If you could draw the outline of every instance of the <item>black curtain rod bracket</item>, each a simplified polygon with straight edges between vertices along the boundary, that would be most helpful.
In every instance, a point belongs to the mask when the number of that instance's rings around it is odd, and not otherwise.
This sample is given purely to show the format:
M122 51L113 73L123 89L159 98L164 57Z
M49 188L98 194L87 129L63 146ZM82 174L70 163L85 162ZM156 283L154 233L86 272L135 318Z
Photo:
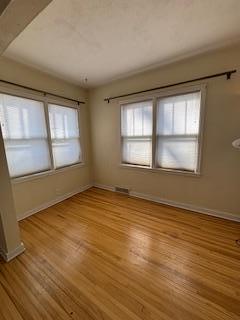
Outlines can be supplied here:
M132 96L132 95L144 93L156 90L164 89L172 87L189 83L204 80L218 77L225 76L226 76L226 80L230 80L232 75L232 74L237 72L236 68L235 70L231 70L220 73L213 74L198 78L196 78L189 80L183 81L176 83L166 85L162 86L139 91L121 95L110 97L105 98L104 101L106 101L108 104L112 100L125 97Z
M22 85L12 82L0 79L0 82L10 85L13 85L21 88L24 89L30 90L41 93L45 96L47 95L51 95L51 96L60 98L65 99L70 101L75 102L79 105L80 104L85 104L85 102L70 98L60 95L55 94L45 91L33 88L28 86Z

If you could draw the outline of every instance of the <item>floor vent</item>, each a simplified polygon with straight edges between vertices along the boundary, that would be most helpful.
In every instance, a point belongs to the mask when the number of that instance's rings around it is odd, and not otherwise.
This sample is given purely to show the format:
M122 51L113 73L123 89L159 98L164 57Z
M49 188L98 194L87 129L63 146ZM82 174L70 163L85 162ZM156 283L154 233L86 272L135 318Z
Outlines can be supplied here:
M115 192L117 192L129 195L129 189L120 187L115 187Z

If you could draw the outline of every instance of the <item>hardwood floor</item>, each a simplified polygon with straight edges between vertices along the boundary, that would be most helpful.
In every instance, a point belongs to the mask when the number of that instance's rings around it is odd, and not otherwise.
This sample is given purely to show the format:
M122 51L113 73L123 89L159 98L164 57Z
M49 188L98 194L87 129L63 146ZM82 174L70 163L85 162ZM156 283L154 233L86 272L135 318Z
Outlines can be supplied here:
M76 319L135 320L142 319L153 320L221 320L240 319L240 247L236 243L236 239L240 238L240 224L220 219L173 208L95 188L93 188L28 218L20 223L22 238L27 249L25 253L9 263L0 263L0 320L23 319Z

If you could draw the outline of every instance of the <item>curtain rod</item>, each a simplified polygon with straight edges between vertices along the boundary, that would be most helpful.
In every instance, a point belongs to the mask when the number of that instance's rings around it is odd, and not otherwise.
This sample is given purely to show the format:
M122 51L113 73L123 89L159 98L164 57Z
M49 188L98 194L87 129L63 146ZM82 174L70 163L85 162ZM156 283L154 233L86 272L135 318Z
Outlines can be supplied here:
M21 88L35 91L43 94L44 95L50 95L56 97L65 99L70 101L77 102L79 106L80 103L81 104L85 104L85 102L78 100L66 97L66 96L59 95L55 94L45 91L37 89L27 86L22 85L12 82L4 80L1 80L0 78L0 82L7 84L8 84L20 87Z
M163 89L175 86L189 83L207 79L224 76L226 76L227 81L228 80L232 78L231 77L232 74L237 72L236 68L235 70L225 71L225 72L209 75L203 77L191 79L191 80L182 81L177 83L170 84L158 87L156 87L149 89L139 91L121 95L105 98L104 101L107 101L109 104L110 102L110 101L115 99L129 96L137 94L149 92L151 91Z

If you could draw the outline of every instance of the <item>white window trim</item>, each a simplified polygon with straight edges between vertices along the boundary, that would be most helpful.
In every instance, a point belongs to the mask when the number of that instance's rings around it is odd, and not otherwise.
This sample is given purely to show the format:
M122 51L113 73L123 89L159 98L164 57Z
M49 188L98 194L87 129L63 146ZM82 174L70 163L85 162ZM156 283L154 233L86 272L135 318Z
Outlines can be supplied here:
M45 171L28 175L23 176L15 178L12 178L11 181L12 184L16 184L29 181L35 180L41 178L42 178L60 173L74 169L75 169L87 166L86 165L85 163L81 162L82 163L78 163L63 167L56 169L52 169Z
M173 89L163 90L158 90L151 94L147 94L139 95L131 99L123 100L119 101L118 115L119 123L118 134L120 138L119 153L119 167L126 169L134 169L140 171L145 171L159 173L161 172L164 173L190 176L195 177L200 177L202 169L202 160L203 138L204 128L205 106L207 85L204 82L204 84L185 86ZM155 166L156 140L156 121L157 99L166 97L170 96L181 95L196 91L201 91L200 113L198 141L199 143L197 167L195 172L188 171L175 169L161 168ZM121 107L125 104L137 102L147 101L148 100L153 100L153 110L152 115L153 119L152 130L152 163L151 167L124 163L122 161L122 148L121 121Z
M66 99L60 99L54 98L49 95L45 95L36 93L32 93L31 91L20 89L16 87L12 88L5 86L0 86L0 94L6 94L22 98L35 100L43 103L45 119L47 134L48 147L50 159L50 169L45 171L37 172L26 175L11 178L11 182L14 184L20 183L26 181L34 180L40 178L55 174L76 168L84 167L86 165L85 160L85 155L83 142L82 129L81 129L83 124L81 114L81 107L76 103L70 101ZM52 151L52 143L50 131L49 117L48 108L48 104L56 104L60 106L73 108L77 110L78 114L79 134L79 138L81 149L82 157L82 161L72 164L57 168L54 168L53 156Z

